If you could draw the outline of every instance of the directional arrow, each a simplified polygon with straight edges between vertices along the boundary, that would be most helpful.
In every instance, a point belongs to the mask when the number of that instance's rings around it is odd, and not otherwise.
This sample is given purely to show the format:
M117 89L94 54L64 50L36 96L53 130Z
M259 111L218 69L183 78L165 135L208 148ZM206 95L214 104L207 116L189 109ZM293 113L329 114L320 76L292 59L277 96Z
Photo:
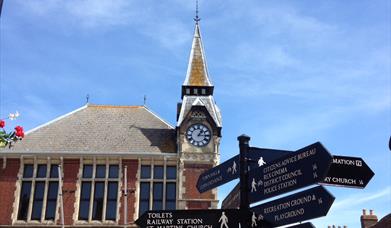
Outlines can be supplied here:
M240 168L239 155L234 157L215 167L208 170L199 176L196 187L200 193L204 192L219 186L237 178L239 178L239 172ZM258 168L260 164L264 165L290 152L290 151L279 150L250 147L247 155L247 159L251 162L248 162L250 169Z
M282 198L260 205L250 209L252 212L254 217L259 218L260 221L264 221L270 224L274 227L298 222L320 217L326 215L335 199L323 186L318 186L313 188Z
M248 188L249 190L249 200L251 204L259 201L265 199L284 193L310 185L317 183L324 179L330 166L333 157L330 154L323 146L320 142L317 142L292 153L288 154L265 165L249 172Z
M233 227L239 227L239 210L161 210L159 211L148 211L143 214L135 223L143 228L162 228L185 227L199 227L210 228Z
M334 154L333 158L332 163L328 172L326 176L322 182L324 184L331 185L348 187L365 188L365 187L374 175L373 171L370 169L363 159L358 157L336 156Z

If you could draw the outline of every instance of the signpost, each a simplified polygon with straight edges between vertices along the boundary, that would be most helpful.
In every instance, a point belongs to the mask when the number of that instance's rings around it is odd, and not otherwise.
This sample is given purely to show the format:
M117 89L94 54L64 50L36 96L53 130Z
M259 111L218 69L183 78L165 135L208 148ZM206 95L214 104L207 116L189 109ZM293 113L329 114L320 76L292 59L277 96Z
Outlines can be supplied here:
M251 227L257 227L259 221L263 221L269 224L273 227L285 225L324 216L326 215L335 199L323 186L319 186L282 198L251 208L252 214L253 212Z
M196 186L199 192L202 193L209 190L224 184L235 179L239 178L240 168L240 162L239 155L238 155L224 162L219 165L212 168L200 175ZM280 157L285 155L290 152L290 151L250 147L249 151L246 155L248 166L252 169L259 168L260 164L264 164L272 161Z
M213 210L174 210L148 211L143 214L140 218L134 222L142 228L186 228L190 227L209 228L220 228L239 227L239 220L241 216L239 214L239 210L219 210L215 209Z
M317 183L324 179L330 166L333 157L328 152L321 143L318 142L301 149L295 152L282 157L257 169L250 171L248 180L249 198L250 203L254 203L264 199Z
M209 170L200 175L196 185L198 191L202 193L240 177L240 182L223 201L221 210L184 210L146 211L136 222L140 227L153 228L200 228L259 227L266 228L280 226L299 222L319 217L326 215L335 199L324 187L319 186L259 205L250 209L249 205L256 202L317 183L350 187L364 188L373 176L373 172L361 158L341 156L333 156L318 142L293 152L292 151L258 148L249 146L250 136L242 135L238 137L239 142L240 154ZM312 224L308 222L289 226L293 228L315 228Z
M346 187L365 188L365 187L374 175L373 171L371 170L362 158L355 157L339 156L333 156L332 163L328 172L322 183L323 184L333 185Z

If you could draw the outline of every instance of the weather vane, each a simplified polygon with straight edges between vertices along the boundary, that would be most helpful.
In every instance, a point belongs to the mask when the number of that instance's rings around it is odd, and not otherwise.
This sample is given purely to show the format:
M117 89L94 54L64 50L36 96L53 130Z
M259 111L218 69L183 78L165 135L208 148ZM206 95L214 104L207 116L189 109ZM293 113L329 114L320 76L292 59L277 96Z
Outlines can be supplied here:
M87 105L89 103L89 99L90 97L88 93L86 96L86 101Z
M201 20L198 15L198 11L199 13L198 8L198 0L196 0L196 15L194 19L195 22L197 23Z

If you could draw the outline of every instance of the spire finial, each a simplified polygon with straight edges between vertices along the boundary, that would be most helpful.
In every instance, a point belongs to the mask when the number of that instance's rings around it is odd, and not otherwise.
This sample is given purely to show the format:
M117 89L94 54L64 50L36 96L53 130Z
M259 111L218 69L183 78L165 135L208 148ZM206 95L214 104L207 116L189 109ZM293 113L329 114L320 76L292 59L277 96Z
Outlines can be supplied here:
M201 20L198 15L199 12L198 7L198 0L196 0L196 15L194 19L194 20L196 23L197 25L200 20Z
M86 96L86 103L89 104L89 101L90 97L88 93Z

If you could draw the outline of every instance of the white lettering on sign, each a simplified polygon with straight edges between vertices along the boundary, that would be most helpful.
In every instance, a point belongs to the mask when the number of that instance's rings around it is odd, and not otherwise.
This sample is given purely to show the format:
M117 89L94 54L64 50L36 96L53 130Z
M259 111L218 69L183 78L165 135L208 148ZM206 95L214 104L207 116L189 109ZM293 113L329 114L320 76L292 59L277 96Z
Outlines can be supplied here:
M217 178L209 180L210 181L203 183L205 184L200 185L200 189L204 189L208 187L208 186L219 182L222 181L222 176L218 176Z
M360 167L362 166L362 162L360 160L350 159L337 158L333 158L333 163L335 164L351 166L356 166Z
M343 178L333 177L325 177L325 182L330 183L341 184L356 185L357 182L356 179Z
M302 208L295 210L286 212L281 214L277 215L274 216L274 220L277 221L284 219L286 219L299 216L304 214L305 212L304 208Z
M216 170L215 171L208 174L202 177L202 180L205 181L211 178L215 178L213 177L220 175L220 170L218 169Z

